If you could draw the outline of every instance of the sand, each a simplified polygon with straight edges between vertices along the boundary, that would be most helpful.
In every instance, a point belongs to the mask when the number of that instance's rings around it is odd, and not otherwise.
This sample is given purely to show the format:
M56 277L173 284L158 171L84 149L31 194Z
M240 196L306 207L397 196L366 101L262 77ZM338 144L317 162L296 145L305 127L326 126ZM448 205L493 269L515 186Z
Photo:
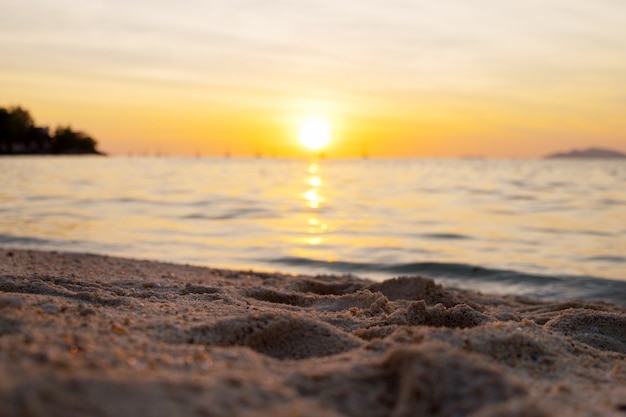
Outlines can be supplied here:
M503 297L443 288L426 277L401 277L378 283L349 276L300 276L214 269L90 255L0 249L0 416L483 416L626 416L626 308L605 303L571 302L547 303L513 296Z

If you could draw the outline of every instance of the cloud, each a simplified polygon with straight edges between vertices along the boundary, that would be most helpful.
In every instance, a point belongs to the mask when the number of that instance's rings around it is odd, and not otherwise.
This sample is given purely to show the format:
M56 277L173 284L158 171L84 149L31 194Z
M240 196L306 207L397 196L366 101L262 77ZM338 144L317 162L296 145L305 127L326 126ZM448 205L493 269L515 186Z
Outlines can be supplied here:
M149 79L179 80L247 86L316 85L320 87L379 93L409 91L507 89L532 86L547 88L556 83L593 83L598 74L616 74L626 69L626 27L618 16L626 16L626 3L615 0L584 1L580 0L529 0L522 2L441 0L437 2L398 0L383 3L375 0L315 1L253 0L207 1L136 0L132 2L93 0L36 0L18 1L0 0L0 63L14 67L41 68L42 59L52 71L63 71L68 68L88 74L110 73L112 77L145 75ZM625 89L624 82L611 78Z

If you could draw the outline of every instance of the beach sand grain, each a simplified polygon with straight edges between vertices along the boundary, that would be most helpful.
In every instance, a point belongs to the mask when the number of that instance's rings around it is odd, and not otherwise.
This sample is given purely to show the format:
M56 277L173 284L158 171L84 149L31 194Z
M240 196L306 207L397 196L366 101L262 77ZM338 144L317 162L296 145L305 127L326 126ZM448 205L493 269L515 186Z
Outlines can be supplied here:
M82 254L0 249L0 416L235 416L482 416L626 416L626 310L620 305L586 302L544 302L512 296L497 296L445 288L425 277L401 277L377 283L352 276L307 276L227 270Z

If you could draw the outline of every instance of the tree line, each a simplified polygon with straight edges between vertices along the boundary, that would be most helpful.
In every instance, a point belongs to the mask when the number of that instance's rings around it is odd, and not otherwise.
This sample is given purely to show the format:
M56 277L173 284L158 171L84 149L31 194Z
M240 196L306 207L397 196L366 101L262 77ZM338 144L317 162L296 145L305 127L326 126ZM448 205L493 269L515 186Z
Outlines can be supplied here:
M58 126L51 136L48 127L37 126L29 111L19 106L0 108L0 154L102 154L97 149L97 141L82 131L75 131L69 126Z

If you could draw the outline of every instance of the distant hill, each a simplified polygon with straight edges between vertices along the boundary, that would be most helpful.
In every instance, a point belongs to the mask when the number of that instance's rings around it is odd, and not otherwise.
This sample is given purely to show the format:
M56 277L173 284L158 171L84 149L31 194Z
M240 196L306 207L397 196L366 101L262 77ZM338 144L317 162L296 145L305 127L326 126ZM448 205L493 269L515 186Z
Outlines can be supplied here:
M547 158L626 158L626 154L616 151L607 149L597 148L590 148L581 150L576 149L566 152L562 152L550 154L545 157Z

